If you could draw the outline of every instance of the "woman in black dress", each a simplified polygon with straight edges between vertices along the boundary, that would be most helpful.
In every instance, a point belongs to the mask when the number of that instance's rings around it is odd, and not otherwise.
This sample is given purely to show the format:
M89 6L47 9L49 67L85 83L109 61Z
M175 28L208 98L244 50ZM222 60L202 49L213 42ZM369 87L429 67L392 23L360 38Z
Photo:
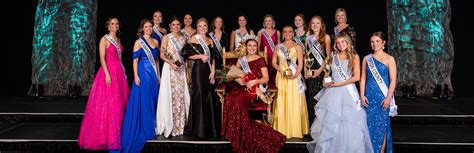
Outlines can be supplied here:
M196 137L201 138L217 137L218 133L218 130L216 126L216 121L220 120L220 118L216 118L215 114L220 112L216 111L212 93L211 86L214 82L215 66L215 59L216 51L212 39L207 36L208 28L208 24L206 18L200 18L197 22L197 33L191 36L188 42L183 49L183 57L189 60L193 60L194 64L191 68L191 78L193 83L191 91L191 101L189 110L188 125L186 127L185 131L189 131L190 134Z

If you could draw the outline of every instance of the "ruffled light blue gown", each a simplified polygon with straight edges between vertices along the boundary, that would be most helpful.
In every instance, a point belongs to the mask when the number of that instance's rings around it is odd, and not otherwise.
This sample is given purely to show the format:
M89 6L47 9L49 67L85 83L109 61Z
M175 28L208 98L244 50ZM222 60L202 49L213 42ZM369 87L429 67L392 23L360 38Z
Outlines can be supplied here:
M354 101L346 86L349 86L355 90L357 96L359 95L354 84L347 84L349 85L338 87L324 87L315 97L318 102L315 107L315 112L316 118L311 127L311 137L314 139L306 145L310 153L373 153L373 151L367 126L365 110L358 105L356 101ZM348 70L348 61L343 59L340 63L347 76L351 76L352 72ZM334 63L331 65L332 73L332 77L337 83L342 81L336 71Z

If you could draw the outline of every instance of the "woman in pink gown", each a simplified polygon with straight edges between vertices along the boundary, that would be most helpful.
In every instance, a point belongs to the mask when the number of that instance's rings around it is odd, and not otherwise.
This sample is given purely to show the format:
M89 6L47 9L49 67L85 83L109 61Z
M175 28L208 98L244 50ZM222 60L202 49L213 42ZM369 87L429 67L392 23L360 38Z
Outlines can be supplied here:
M119 22L117 18L111 17L107 22L108 34L101 38L99 46L101 67L98 71L92 86L89 96L88 101L81 126L78 142L81 149L98 150L120 149L120 136L123 116L128 97L130 92L121 60L121 55L123 48L120 43L120 40L115 36L119 28Z
M273 28L275 28L275 21L272 15L268 14L264 16L264 23L263 21L264 28L263 28L258 32L257 36L259 44L259 51L264 51L266 47L267 53L268 61L266 61L268 69L269 77L269 84L275 84L276 72L276 70L271 66L274 47L278 44L280 43L280 31L279 31Z

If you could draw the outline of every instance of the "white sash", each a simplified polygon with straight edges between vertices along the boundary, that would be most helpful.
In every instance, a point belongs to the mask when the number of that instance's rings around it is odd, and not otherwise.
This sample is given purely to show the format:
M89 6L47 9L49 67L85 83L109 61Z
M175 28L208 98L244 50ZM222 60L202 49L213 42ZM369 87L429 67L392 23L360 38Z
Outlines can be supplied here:
M238 35L241 39L242 41L244 39L244 35L243 37L239 29L237 29L236 31L237 37Z
M222 49L223 49L221 45L219 40L215 36L213 32L212 32L208 34L210 35L210 36L216 46L218 50L218 52L221 56Z
M263 34L270 46L272 51L273 51L273 50L275 47L275 45L270 35L263 29L261 29L261 30Z
M168 36L170 39L177 52L179 60L178 58L178 60L181 62L183 62L183 60L181 56L181 52L182 48L181 46L175 37L170 33L169 35L168 33Z
M154 25L153 27L153 31L158 35L161 40L163 36L161 32L159 32L159 31Z
M121 55L122 51L119 45L114 38L113 39L110 35L106 34L104 37L116 48L117 54L118 55L121 62L121 65L125 73L125 69L121 60L122 60Z
M367 61L367 64L372 74L378 85L385 97L387 96L388 92L388 88L380 74L377 69L375 65L374 60L371 54L370 54L366 56ZM395 100L393 96L391 98L390 107L390 111L389 115L393 117L397 115L397 105L395 104Z
M146 42L147 41L142 38L141 37L139 42L141 46L144 50L153 68L157 78L158 78L158 76L156 64L155 60L151 51L151 50L146 43Z
M239 61L241 65L244 72L247 73L251 73L251 70L248 64L248 61L246 57L244 56L240 58L239 57Z
M212 72L211 59L211 55L210 50L206 43L205 42L201 37L200 35L196 34L195 37L196 38L203 49L206 55L209 57L207 62L210 69Z
M305 45L297 35L296 32L294 38L294 39L296 43L297 43L301 46L303 50L306 50L306 46Z
M336 69L337 75L335 76L339 76L342 81L345 81L349 79L349 77L345 74L344 70L341 66L339 61L337 53L333 52L332 57L333 55L333 63ZM352 84L345 85L346 89L348 89L349 92L352 98L356 103L356 109L358 110L362 109L360 101L360 97L359 97L357 92L356 89L355 84L352 83Z
M187 33L185 29L181 29L181 32L187 41L188 40L190 39L190 35Z
M296 74L297 65L296 64L294 60L293 61L284 47L282 42L278 46L280 51L283 55L285 59L285 60L290 61L289 65L288 65L291 70L293 75ZM306 89L306 87L302 79L301 75L299 75L298 78L296 78L298 81L298 89L299 93L303 93Z
M313 55L321 66L323 65L324 61L324 54L322 53L323 49L322 49L320 44L319 43L316 38L316 36L312 36L309 42L309 44L310 50Z

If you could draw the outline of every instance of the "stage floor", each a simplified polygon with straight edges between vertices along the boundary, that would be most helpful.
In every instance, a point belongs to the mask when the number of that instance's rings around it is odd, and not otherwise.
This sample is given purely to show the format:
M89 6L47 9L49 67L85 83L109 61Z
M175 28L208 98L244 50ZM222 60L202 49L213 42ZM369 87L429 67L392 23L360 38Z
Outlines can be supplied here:
M69 150L66 152L81 152L76 145L80 124L87 99L85 96L77 99L69 99L65 97L47 97L42 99L38 99L26 97L0 97L0 151L14 151L20 147L24 147L20 151L28 151L27 146L34 146L39 149L56 144L56 150L53 149L50 151L55 152L59 150ZM451 100L444 101L425 98L418 98L414 100L397 98L397 104L399 108L399 116L392 118L393 143L397 152L428 152L429 150L442 151L468 152L471 153L474 151L474 98L458 98ZM144 152L151 152L160 151L171 152L162 148L185 147L191 148L201 147L198 152L230 152L230 147L229 142L221 138L209 139L196 139L190 136L181 136L166 138L160 136L153 140L148 141ZM281 152L305 152L305 145L312 139L307 135L304 139L294 138L288 140Z

